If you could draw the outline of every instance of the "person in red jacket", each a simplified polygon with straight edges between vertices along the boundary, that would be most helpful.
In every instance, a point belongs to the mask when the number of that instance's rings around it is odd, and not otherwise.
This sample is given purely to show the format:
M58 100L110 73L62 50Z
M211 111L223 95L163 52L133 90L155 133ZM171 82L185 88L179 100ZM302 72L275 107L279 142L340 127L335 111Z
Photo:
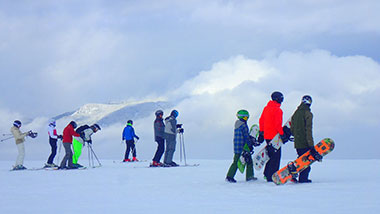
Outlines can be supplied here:
M259 120L260 133L258 141L261 143L265 140L267 143L267 147L268 154L270 158L268 162L266 163L264 171L264 176L268 182L272 182L272 174L279 170L281 155L281 148L276 150L268 143L279 133L284 144L287 141L286 136L284 133L282 125L283 119L283 112L280 107L284 99L283 94L277 91L273 92L271 96L272 100L268 102L267 106L264 109Z
M81 137L80 136L79 134L75 132L75 127L76 129L77 125L75 121L71 121L65 128L63 131L63 138L62 142L65 150L65 155L60 165L59 169L73 169L78 168L74 166L72 161L73 153L71 147L73 139L73 136L77 137ZM66 165L67 162L67 167Z

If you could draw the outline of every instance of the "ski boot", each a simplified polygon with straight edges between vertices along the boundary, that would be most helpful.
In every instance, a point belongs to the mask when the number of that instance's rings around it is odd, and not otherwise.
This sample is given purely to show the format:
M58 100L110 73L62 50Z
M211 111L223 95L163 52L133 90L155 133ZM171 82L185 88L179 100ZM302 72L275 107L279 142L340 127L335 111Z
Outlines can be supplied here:
M133 162L137 162L139 160L135 157L133 157L132 160Z
M230 183L236 183L237 182L234 178L230 177L226 177L226 179L225 180Z

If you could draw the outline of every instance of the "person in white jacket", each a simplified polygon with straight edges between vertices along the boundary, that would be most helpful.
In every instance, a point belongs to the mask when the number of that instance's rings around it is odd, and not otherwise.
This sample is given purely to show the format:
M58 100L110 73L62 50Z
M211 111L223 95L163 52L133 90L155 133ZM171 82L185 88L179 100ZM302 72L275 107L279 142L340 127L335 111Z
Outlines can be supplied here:
M59 166L53 163L55 162L53 162L57 152L57 140L60 139L62 140L62 135L58 135L57 133L56 126L56 122L55 120L51 120L49 123L48 127L49 143L51 147L51 152L50 157L49 155L46 165L45 163L45 168L53 167L57 167Z

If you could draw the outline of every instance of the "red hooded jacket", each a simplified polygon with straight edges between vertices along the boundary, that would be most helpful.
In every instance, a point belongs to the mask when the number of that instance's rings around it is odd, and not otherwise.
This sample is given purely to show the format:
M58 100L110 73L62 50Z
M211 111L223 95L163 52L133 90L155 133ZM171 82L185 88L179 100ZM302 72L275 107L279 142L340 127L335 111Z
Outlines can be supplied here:
M280 107L282 105L275 101L271 100L264 109L259 120L259 124L260 130L264 132L264 139L269 139L269 140L273 139L276 134L280 132L280 135L284 135L282 125L283 112Z
M73 136L77 137L81 136L77 133L76 133L72 125L70 124L69 124L64 128L63 133L63 141L61 142L66 143L72 143L73 139Z

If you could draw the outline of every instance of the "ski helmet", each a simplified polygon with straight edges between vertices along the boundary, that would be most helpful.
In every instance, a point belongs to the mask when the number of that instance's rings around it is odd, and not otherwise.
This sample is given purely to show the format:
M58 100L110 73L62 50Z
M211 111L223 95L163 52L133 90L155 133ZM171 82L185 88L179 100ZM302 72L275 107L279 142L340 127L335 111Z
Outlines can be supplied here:
M179 113L177 110L173 110L171 113L171 116L174 116L176 119L178 117Z
M92 128L95 132L96 129L96 131L101 130L100 126L98 124L94 124L91 126L91 130Z
M272 93L271 97L273 101L275 101L280 104L283 102L284 98L283 94L280 92L276 91Z
M249 117L249 112L247 110L241 109L243 110L239 110L236 115L238 118L239 119L245 119L243 120L247 121Z
M163 111L161 110L157 110L155 113L156 116L163 115Z
M311 96L307 95L306 95L302 97L302 103L309 105L313 104L312 103L312 99Z
M68 124L71 124L74 129L78 128L77 127L77 123L74 121L72 121Z
M21 121L17 120L15 120L13 124L15 127L20 128L22 124Z
M56 120L52 119L49 121L49 125L52 125L54 128L56 125Z
M127 126L128 125L132 126L133 125L133 121L132 120L128 120L127 122Z

